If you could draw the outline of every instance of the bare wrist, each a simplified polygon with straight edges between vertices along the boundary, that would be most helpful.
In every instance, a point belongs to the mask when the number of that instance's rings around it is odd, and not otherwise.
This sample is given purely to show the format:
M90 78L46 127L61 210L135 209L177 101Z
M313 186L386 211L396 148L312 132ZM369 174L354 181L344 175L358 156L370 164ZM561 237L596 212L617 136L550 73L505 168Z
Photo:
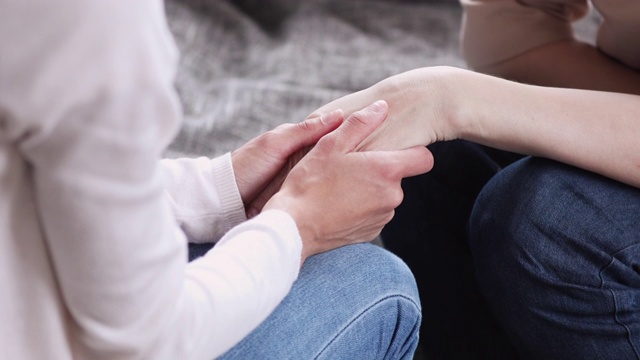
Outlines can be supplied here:
M477 141L486 137L487 127L486 121L489 119L491 111L496 105L493 95L505 80L467 70L460 70L448 78L447 105L451 114L447 117L450 126L449 130L454 139L462 139L472 141Z
M417 70L418 86L421 102L433 107L435 118L423 117L428 123L424 124L424 128L433 129L431 142L453 140L463 136L473 124L473 109L469 109L469 98L471 93L468 89L469 85L475 81L474 77L475 73L471 71L449 66L426 67Z

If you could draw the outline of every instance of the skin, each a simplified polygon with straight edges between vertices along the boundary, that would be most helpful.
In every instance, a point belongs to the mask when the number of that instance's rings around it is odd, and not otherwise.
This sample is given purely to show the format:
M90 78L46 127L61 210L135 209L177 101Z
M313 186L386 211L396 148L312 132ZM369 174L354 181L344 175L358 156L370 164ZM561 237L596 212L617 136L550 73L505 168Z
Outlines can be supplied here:
M317 142L321 137L336 129L342 122L344 115L339 109L324 116L313 117L297 124L283 124L272 130L262 134L246 143L240 148L232 152L231 156L239 192L244 203L248 219L260 213L264 205L272 195L276 193L290 169L295 165L311 146Z
M640 95L640 73L602 52L594 46L575 40L568 40L551 43L538 47L518 56L499 63L475 69L480 72L524 83L553 87L572 88L624 93Z
M367 89L341 98L318 109L312 116L316 116L340 107L347 114L374 99L386 99L390 108L388 120L360 145L360 150L401 149L445 140L464 139L505 150L554 159L604 175L636 187L640 187L640 124L640 96L610 92L542 87L514 82L465 70L447 67L433 67L414 70L391 77Z
M364 138L359 137L351 151L384 151L414 148L445 140L464 139L505 150L550 158L592 171L640 188L640 132L640 73L610 57L588 44L571 40L547 44L503 62L476 70L493 76L447 67L438 67L418 69L388 78L369 88L331 102L312 113L301 127L307 130L291 135L301 125L275 129L280 136L270 134L250 145L256 158L244 162L234 153L234 164L244 169L249 164L268 164L249 178L241 170L238 181L249 215L257 214L280 188L290 171L316 141L335 128L336 117L353 114L378 99L384 99L388 105L388 118ZM324 198L313 197L330 190L317 191L314 195L304 193L309 189L295 184L302 178L313 182L313 173L324 166L318 161L305 173L303 165L290 181L273 203L296 215L298 224L312 224L313 215L305 214L306 207L289 200L306 196L322 204ZM301 231L307 243L304 257L344 244L316 229L303 227ZM332 233L355 239L364 234L366 238L378 233L387 217L380 215L369 230L364 226L350 234L344 230ZM280 149L276 140L294 139ZM390 219L392 206L381 212ZM430 169L432 157L424 154ZM273 157L265 159L265 147ZM353 167L349 167L345 172L353 176ZM359 183L363 177L350 179L355 183ZM323 217L327 214L317 211L315 216ZM398 205L398 201L388 201L389 205Z
M421 145L399 150L379 151L356 151L366 137L387 120L388 106L384 101L370 101L363 110L354 111L342 122L343 112L339 110L327 112L324 116L311 117L298 125L285 125L250 142L232 154L232 160L242 200L253 209L259 209L264 199L268 199L261 210L277 209L289 213L296 223L302 240L302 264L310 256L349 244L371 241L393 217L395 208L400 204L403 198L401 183L402 178L421 174L430 170L434 162L431 153ZM317 140L315 147L307 148Z

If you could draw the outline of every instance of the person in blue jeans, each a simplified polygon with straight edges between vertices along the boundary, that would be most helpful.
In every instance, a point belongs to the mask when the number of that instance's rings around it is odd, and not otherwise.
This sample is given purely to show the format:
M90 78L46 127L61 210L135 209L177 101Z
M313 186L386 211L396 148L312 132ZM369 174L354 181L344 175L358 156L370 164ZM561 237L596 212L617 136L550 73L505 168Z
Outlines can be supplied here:
M479 285L503 327L509 331L510 338L524 358L603 359L634 359L640 357L640 197L639 189L590 172L546 159L526 158L498 173L487 185L480 194L470 220L469 237L474 266Z
M358 244L341 248L309 258L302 268L299 276L289 293L273 312L261 325L219 359L412 359L417 346L419 329L421 321L421 306L415 279L406 264L396 256L376 245L370 244ZM209 248L209 244L191 244L190 257L197 257Z

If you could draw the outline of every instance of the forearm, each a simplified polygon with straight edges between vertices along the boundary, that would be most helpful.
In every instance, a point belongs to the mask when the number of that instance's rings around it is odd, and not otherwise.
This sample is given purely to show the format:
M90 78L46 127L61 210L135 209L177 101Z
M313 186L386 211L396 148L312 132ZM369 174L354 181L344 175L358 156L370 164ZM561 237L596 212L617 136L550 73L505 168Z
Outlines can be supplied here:
M355 108L379 99L389 102L389 117L359 146L360 150L379 150L400 149L460 138L509 151L550 158L592 171L640 188L640 96L610 92L546 87L522 84L491 76L451 67L432 67L413 70L391 77L369 88L336 100L317 110L313 114L322 114L337 108L343 109L348 114Z
M274 210L265 212L237 226L226 233L216 246L202 257L188 264L184 272L185 280L180 300L181 308L173 309L180 315L178 327L174 329L173 335L163 339L163 343L174 345L193 344L193 349L200 351L189 355L180 354L172 358L214 358L225 352L256 328L273 310L286 295L298 274L301 259L302 243L295 223L291 216L281 211Z
M458 106L456 118L459 137L490 146L520 153L547 157L598 173L640 188L640 122L637 117L640 112L640 96L605 92L541 87L520 84L480 74L464 72L457 79L455 97L464 101L464 106Z
M610 57L591 45L574 40L555 42L538 47L520 55L499 63L483 66L476 69L481 72L520 82L543 86L584 89L625 93L640 95L640 72L630 68Z

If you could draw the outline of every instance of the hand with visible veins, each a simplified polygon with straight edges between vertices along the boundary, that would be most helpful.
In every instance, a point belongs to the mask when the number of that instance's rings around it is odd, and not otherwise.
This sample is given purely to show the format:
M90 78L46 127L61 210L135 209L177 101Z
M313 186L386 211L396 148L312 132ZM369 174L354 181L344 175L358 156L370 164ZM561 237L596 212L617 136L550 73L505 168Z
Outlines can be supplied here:
M300 123L294 124L284 124L253 139L231 153L231 157L235 176L238 189L244 204L247 217L251 218L259 213L264 205L274 193L278 191L288 172L299 160L321 137L337 128L343 119L343 113L339 109L322 116L310 117Z
M298 226L303 243L302 261L312 255L350 244L372 240L393 217L395 208L401 203L403 196L401 185L402 178L425 173L433 167L433 156L424 146L392 151L356 151L363 141L384 122L388 113L388 104L383 101L378 101L366 108L350 115L339 128L321 138L313 148L291 169L280 189L265 205L264 209L280 209L290 214Z

